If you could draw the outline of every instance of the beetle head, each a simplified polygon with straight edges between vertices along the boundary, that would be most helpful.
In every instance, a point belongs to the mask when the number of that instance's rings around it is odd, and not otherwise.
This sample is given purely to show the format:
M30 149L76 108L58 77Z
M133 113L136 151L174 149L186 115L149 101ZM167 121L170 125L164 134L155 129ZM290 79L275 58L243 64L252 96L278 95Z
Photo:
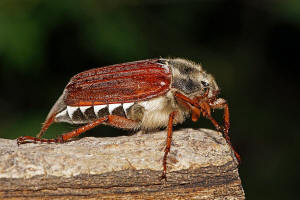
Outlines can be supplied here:
M208 91L207 97L210 98L215 97L219 92L219 88L217 84L212 75L208 74L202 69L201 65L182 59L170 59L169 64L172 68L173 77L172 84L172 88L174 88L181 92L190 97L202 96Z

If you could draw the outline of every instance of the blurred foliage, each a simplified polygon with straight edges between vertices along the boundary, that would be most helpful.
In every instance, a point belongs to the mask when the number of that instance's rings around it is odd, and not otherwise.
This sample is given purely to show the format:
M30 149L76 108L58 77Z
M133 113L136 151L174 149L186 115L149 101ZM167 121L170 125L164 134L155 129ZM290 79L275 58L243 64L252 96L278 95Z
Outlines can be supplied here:
M81 1L75 0L53 1L26 0L22 1L10 0L0 0L0 102L1 106L0 117L0 137L13 138L23 135L35 135L53 103L63 90L70 77L81 71L94 67L156 57L183 57L201 63L208 72L214 74L222 90L222 96L229 101L231 110L231 137L242 157L240 171L246 195L250 199L292 199L297 192L298 169L298 149L300 137L297 124L299 118L294 107L299 103L297 70L300 65L298 57L300 46L300 2L295 0L278 1L192 0L169 0L165 1L151 0L109 0L105 1L89 0ZM100 126L83 135L96 137L132 134L127 132L108 127ZM44 137L51 138L70 130L75 126L63 124L52 125ZM190 127L197 128L202 127L213 128L207 120L201 119L199 123L187 122L175 128ZM293 105L292 109L286 106Z

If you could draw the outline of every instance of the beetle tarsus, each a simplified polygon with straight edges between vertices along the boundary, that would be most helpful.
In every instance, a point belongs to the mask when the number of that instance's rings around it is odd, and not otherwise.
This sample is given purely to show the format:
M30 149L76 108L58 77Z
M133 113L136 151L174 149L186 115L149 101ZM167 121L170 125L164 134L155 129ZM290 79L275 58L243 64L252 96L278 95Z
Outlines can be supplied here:
M167 179L166 172L164 170L160 178L161 182L163 180L167 181Z
M40 138L29 136L22 136L18 138L17 137L17 142L18 146L21 144L31 143L35 143L35 144L39 142L40 143L63 143L65 142L62 137L59 137L55 139L46 139Z

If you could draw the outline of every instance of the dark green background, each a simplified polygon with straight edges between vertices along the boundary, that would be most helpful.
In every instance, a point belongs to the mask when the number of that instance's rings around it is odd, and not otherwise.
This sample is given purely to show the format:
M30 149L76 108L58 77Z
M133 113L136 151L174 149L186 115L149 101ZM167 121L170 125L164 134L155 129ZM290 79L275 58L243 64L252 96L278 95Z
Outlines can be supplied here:
M182 57L201 63L208 72L213 74L222 90L221 96L228 100L230 106L232 126L230 132L233 143L242 156L240 172L246 195L249 199L292 199L298 190L299 139L299 108L298 76L300 41L300 2L295 0L277 1L254 1L246 0L236 1L214 0L189 1L179 0L145 0L141 1L117 0L104 1L88 0L56 0L46 1L30 0L24 1L0 0L0 137L13 139L22 135L36 135L49 110L60 94L71 76L89 68L150 58L165 57ZM102 126L90 131L86 135L98 137L129 134L127 132ZM51 138L61 133L72 129L72 125L56 124L50 128L45 137ZM193 123L189 120L180 127L213 128L208 121L203 119L198 123Z

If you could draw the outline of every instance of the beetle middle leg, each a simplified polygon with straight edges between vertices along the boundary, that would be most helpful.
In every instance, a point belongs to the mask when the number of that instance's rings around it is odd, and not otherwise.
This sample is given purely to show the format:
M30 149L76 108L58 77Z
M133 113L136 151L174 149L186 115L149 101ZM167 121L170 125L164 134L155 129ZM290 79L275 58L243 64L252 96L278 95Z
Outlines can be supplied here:
M169 116L169 118L167 130L167 135L165 151L163 159L163 172L161 178L161 179L165 179L165 180L167 179L166 175L167 167L167 156L170 151L172 139L173 129L173 123L174 117L176 113L176 111L173 111Z

